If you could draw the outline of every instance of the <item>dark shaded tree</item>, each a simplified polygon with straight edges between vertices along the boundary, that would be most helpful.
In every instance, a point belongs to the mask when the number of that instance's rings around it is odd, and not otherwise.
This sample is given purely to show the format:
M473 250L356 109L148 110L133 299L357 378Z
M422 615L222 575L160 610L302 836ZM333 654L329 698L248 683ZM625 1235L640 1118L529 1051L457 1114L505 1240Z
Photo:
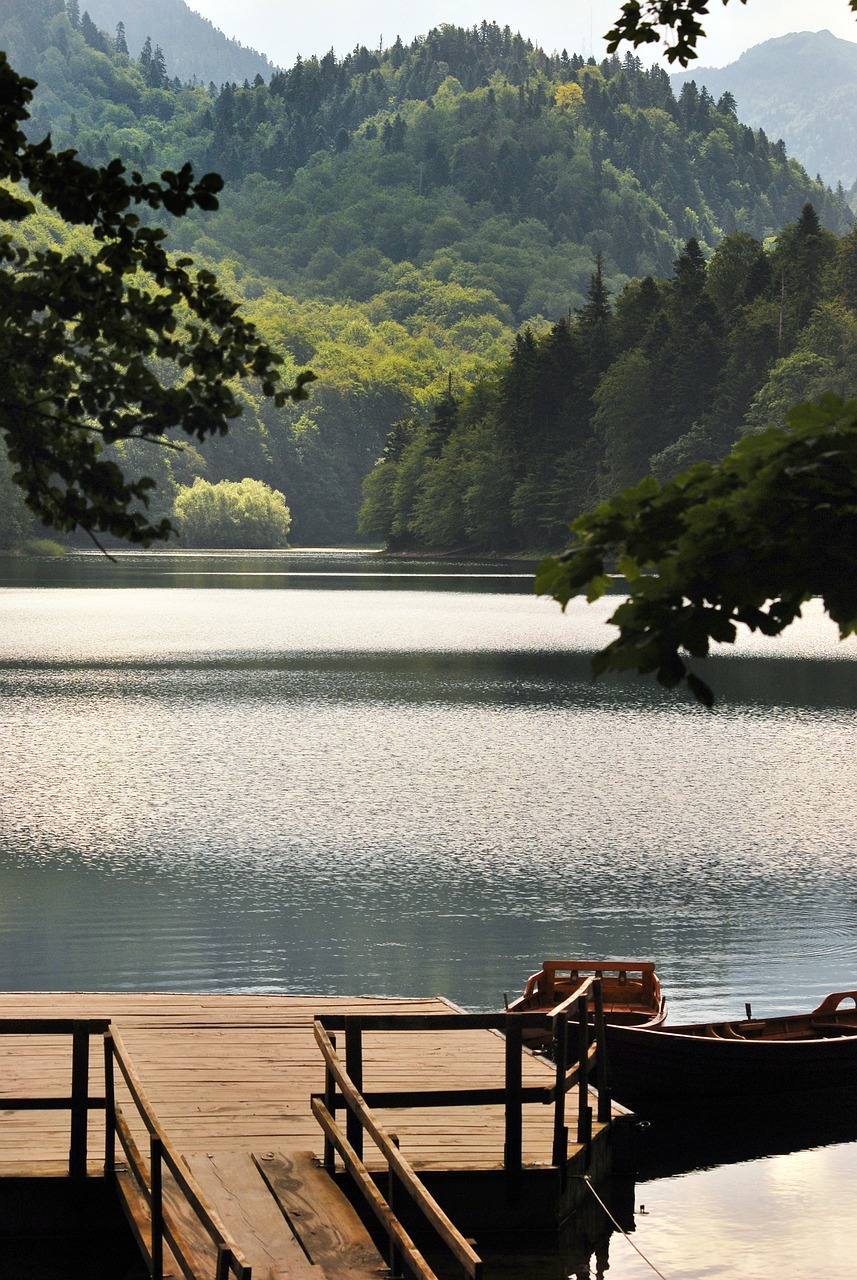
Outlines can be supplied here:
M106 532L145 545L172 532L168 519L149 521L145 512L154 483L146 474L127 479L108 447L126 439L165 443L167 431L201 439L224 432L241 410L231 379L257 377L262 392L280 404L305 395L302 383L287 389L277 373L279 360L206 271L192 272L190 258L171 259L164 249L164 230L139 218L138 209L181 217L193 209L215 210L222 181L212 173L196 179L190 166L162 173L160 182L145 182L138 173L128 174L118 159L99 170L83 164L72 152L55 153L48 138L33 145L23 131L35 83L18 75L0 53L0 175L7 185L0 189L0 217L20 227L35 210L24 188L71 224L92 229L92 250L31 250L12 234L0 246L0 311L4 337L0 349L0 424L17 484L23 489L29 509L45 524L64 530ZM166 361L176 374L162 381L156 369Z

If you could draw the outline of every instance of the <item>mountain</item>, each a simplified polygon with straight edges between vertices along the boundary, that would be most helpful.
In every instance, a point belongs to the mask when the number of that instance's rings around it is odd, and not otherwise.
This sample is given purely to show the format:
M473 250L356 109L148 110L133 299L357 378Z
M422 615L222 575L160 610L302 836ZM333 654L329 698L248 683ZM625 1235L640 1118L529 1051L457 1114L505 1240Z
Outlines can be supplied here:
M825 182L851 187L857 179L857 43L842 40L826 30L791 34L764 42L745 52L737 61L722 68L699 67L669 77L676 94L691 79L718 99L727 91L735 97L740 118L754 127L762 127L770 138L783 138L789 151L812 174L820 174Z
M133 0L80 0L81 13L86 10L97 26L112 35L120 21L124 24L127 43L132 56L138 55L147 37L163 50L168 74L184 82L194 79L204 84L251 81L259 74L267 81L275 69L267 57L227 37L208 20L190 9L184 0L146 0L145 5Z
M308 404L277 410L247 387L244 418L224 438L176 457L146 455L142 466L159 466L159 500L169 505L177 483L256 478L285 493L292 516L296 543L326 545L354 538L362 484L397 422L428 422L490 367L507 359L518 329L544 333L556 319L586 308L595 263L607 295L634 309L625 288L633 278L668 277L690 238L703 258L736 231L758 242L774 238L811 202L825 231L842 235L854 222L843 198L811 179L778 142L740 122L732 106L688 85L677 101L666 73L630 55L596 60L548 54L505 26L441 27L410 43L303 60L264 81L179 84L157 55L159 34L143 57L128 53L81 12L79 0L0 0L0 41L17 70L39 82L26 130L99 165L116 156L147 175L192 166L222 173L227 182L216 213L191 215L170 225L170 245L214 271L285 359L285 373L310 365L319 377ZM75 233L39 212L23 228L37 246L51 249ZM534 470L529 503L539 493Z

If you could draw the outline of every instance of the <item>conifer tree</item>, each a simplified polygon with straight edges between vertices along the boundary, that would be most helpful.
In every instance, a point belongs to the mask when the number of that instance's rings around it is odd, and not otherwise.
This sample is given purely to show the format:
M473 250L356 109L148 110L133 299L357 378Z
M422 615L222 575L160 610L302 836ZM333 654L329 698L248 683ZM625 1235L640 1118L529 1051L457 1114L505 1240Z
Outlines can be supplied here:
M148 84L148 74L151 66L153 55L153 49L151 36L147 34L139 58L139 64L143 73L144 78Z
M164 53L160 46L156 44L145 72L146 82L150 88L165 88L168 82L168 78Z
M603 257L600 252L596 254L595 270L591 276L585 305L579 310L576 327L577 341L582 365L582 393L588 401L594 391L600 377L610 364L613 357L612 317L609 295L604 278Z
M106 53L105 43L100 31L92 20L87 10L84 10L80 19L80 29L85 41L91 47Z

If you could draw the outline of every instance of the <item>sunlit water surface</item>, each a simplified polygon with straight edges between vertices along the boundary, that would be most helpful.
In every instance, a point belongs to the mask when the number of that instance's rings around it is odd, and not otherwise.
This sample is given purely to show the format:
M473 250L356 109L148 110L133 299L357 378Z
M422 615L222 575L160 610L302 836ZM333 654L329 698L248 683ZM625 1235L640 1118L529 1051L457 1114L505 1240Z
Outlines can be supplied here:
M818 609L777 643L751 640L709 666L721 700L712 714L643 682L590 682L589 654L606 640L610 601L560 609L533 596L530 566L386 561L375 555L192 556L160 553L42 563L0 560L0 983L8 989L248 990L446 996L466 1007L494 1009L549 955L655 958L676 1020L738 1014L748 999L759 1014L805 1008L827 992L857 986L853 750L857 693L854 644L841 645ZM668 1277L818 1275L836 1280L857 1274L845 1219L854 1217L857 1146L843 1143L638 1185L635 1241ZM626 1280L653 1273L616 1235L609 1244L610 1275ZM545 1274L570 1273L565 1247L544 1264Z

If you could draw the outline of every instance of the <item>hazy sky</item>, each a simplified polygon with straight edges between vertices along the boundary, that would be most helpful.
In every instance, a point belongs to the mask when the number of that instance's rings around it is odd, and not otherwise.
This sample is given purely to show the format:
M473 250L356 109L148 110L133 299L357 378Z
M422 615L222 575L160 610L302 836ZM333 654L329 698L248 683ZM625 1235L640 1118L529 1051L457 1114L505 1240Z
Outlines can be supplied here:
M208 18L226 34L266 54L276 64L290 66L296 55L322 54L332 47L340 57L357 45L391 44L399 34L405 42L446 21L468 27L485 19L510 26L550 52L564 48L571 52L603 54L602 36L621 9L621 0L500 0L391 0L317 0L313 5L285 4L280 0L187 0L191 8ZM857 42L857 19L844 0L749 0L746 6L734 0L725 8L716 0L709 0L710 12L705 22L708 34L700 53L698 65L722 66L738 57L744 50L767 39L793 31L828 29L838 36Z

